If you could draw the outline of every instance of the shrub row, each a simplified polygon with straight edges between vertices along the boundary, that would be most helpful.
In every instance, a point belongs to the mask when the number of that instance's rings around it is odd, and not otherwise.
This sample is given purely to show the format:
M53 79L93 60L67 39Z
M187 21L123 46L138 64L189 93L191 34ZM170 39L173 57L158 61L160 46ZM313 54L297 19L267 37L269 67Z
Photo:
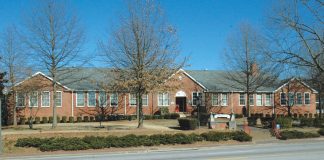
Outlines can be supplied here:
M86 122L91 122L100 121L100 117L98 116L85 116L83 117L79 116L75 118L70 116L70 117L65 116L59 117L58 115L57 120L59 123L63 123ZM129 120L134 120L136 119L136 115L108 115L103 118L103 121L110 121ZM180 117L181 116L177 113L168 113L170 114L160 115L144 115L144 119L148 120L151 119L176 119ZM49 117L35 117L35 120L34 118L33 123L37 124L44 123L52 123L53 121L53 117L51 116ZM25 117L21 117L19 122L20 124L24 124L28 123L27 119Z
M77 137L69 138L60 137L46 138L22 138L18 139L15 145L17 147L33 147L38 148L42 151L72 150L76 150L97 149L114 147L119 148L131 147L146 146L152 146L172 144L191 144L198 141L207 141L236 140L242 142L246 141L250 141L253 139L249 135L242 131L238 131L234 132L211 132L199 134L192 133L187 135L182 133L178 133L173 135L169 134L158 134L147 136L149 135L136 135L132 134L120 137L114 136L102 137L88 136L81 138L75 138Z
M185 130L193 130L197 128L198 124L198 120L195 118L179 118L178 120L180 128L180 129Z
M318 130L318 133L323 136L324 136L324 128L322 128Z
M282 131L280 134L281 137L280 138L281 140L294 139L310 138L313 138L320 137L320 134L316 133L307 132L303 132L295 130L291 131Z

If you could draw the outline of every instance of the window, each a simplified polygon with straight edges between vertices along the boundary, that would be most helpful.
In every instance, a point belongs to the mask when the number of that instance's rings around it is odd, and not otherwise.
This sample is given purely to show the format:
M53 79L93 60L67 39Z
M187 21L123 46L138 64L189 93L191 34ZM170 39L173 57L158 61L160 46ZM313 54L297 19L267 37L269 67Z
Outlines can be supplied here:
M302 94L300 93L296 93L296 100L297 98L296 103L297 105L301 105L302 103Z
M159 93L158 96L158 105L161 106L169 106L169 93Z
M85 100L84 93L82 92L76 92L77 94L77 106L83 107L84 106Z
M219 104L219 97L218 99L219 94L215 93L213 93L212 96L212 106L218 106Z
M56 107L62 107L62 92L61 91L57 91L56 94L56 100L55 101Z
M244 93L240 93L239 98L239 105L244 106L245 104L245 94Z
M130 102L129 102L131 106L136 106L137 102L136 103L137 98L136 94L130 94L130 100L129 98ZM149 95L145 94L143 95L142 96L142 105L144 106L148 106L148 96Z
M272 104L272 94L266 94L265 97L266 95L265 100L265 105L267 106L271 106Z
M305 103L306 105L310 104L310 93L304 93Z
M118 94L114 93L113 92L110 96L110 105L114 107L117 107L118 103Z
M192 105L195 106L198 104L198 101L199 99L201 104L202 100L202 93L198 92L193 92L192 95Z
M93 107L97 106L96 105L96 92L92 91L88 92L88 106Z
M286 105L286 93L280 93L280 104L282 105Z
M48 91L43 91L41 97L42 107L50 107L50 92Z
M263 105L262 100L262 94L257 94L256 97L256 105L258 106L262 106Z
M25 105L25 95L22 93L17 93L16 98L16 106L19 107L24 107Z
M29 103L30 107L38 107L38 92L32 92L30 95L29 99Z
M131 106L136 106L137 103L136 102L137 99L136 94L130 94L130 96L129 101L131 102L129 102Z
M148 94L144 94L142 97L142 102L143 106L148 106Z
M106 107L107 105L107 97L106 92L102 91L100 91L99 94L99 107Z
M293 106L295 103L295 97L294 93L290 92L288 94L288 100L289 106Z
M221 105L223 106L227 106L228 102L228 95L226 93L222 93L222 101Z
M252 106L254 105L254 96L255 95L251 94L249 96L249 105Z

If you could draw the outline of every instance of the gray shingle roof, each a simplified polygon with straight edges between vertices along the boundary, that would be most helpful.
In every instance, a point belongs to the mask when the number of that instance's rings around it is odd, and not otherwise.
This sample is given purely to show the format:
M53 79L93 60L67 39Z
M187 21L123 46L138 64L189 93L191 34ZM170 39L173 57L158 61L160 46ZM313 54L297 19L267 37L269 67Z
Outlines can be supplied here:
M102 90L99 84L110 84L113 80L113 74L112 69L102 68L80 68L82 69L73 70L72 75L71 73L64 75L63 73L60 78L59 82L73 90ZM223 92L240 91L239 89L231 87L227 84L234 82L231 82L225 78L226 72L218 70L185 70L188 74L205 87L208 91ZM272 87L260 87L257 91L266 91L266 92L275 90L277 86Z

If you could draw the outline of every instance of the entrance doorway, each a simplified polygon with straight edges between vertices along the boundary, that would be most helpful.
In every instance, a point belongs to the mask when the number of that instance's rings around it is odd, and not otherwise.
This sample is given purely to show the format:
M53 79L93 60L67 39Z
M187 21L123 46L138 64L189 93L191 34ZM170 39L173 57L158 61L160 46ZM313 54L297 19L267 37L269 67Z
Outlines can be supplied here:
M179 106L179 112L186 112L186 97L176 97L176 105Z

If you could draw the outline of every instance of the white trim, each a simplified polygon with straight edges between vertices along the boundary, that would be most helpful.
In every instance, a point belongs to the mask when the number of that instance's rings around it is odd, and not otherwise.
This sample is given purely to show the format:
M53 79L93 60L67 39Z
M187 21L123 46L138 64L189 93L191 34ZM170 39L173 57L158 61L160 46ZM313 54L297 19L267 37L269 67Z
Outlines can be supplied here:
M78 91L76 93L76 107L85 107L85 96L84 92ZM84 106L79 106L78 103L78 94L81 93L83 93L83 102L84 100L83 105ZM79 92L80 93L78 93L78 92Z
M19 92L17 92L16 90L16 96L15 94L16 98L15 96L16 102L15 106L16 104L16 107L22 108L26 106L26 96L27 98L26 94L22 93L20 92L22 94L23 94L24 100L24 106L19 106L17 105L18 103L18 96Z
M228 100L229 98L228 93L221 93L221 102L220 106L228 106ZM226 105L223 105L223 94L226 95Z
M51 101L51 96L50 91L42 91L41 94L41 107L46 107L46 108L50 107ZM47 106L43 106L43 93L45 92L49 93L49 105Z
M279 90L287 85L291 82L295 80L296 80L301 83L305 86L310 89L315 93L318 93L316 90L311 87L301 80L300 80L296 78L293 78L291 79L287 82L282 85L273 92L275 92L279 91Z
M311 94L308 92L304 92L304 101L304 105L310 105L311 103ZM309 94L309 104L306 104L306 96L305 95L308 94Z
M56 107L57 107L61 108L62 106L62 102L64 101L62 101L63 97L63 92L61 91L56 91L56 93L60 93L61 97L60 96L61 100L60 104L61 104L61 105L56 105ZM53 102L56 103L56 100ZM57 99L57 96L56 97ZM72 102L73 102L73 101L72 100Z
M38 107L39 104L38 101L39 103L38 98L39 98L38 95L38 91L32 91L31 94L28 95L29 101L29 105L27 106L32 107L36 107L34 108ZM36 100L37 98L37 105L35 106L31 106L30 103L31 97L30 99L31 95L32 94L36 92L37 94L36 93L37 97Z
M118 95L119 97L118 93L110 93L109 96L109 103L110 101L109 106L112 107L118 107L119 103L118 105L118 97L119 99ZM115 106L111 104L112 100L111 95L112 95L115 94L117 95L117 104Z
M94 91L88 91L87 94L87 106L90 107L96 107L97 103L97 101L96 92ZM92 92L95 94L95 98L94 96L95 100L95 105L90 105L89 101L90 97L89 99L89 93Z
M221 106L220 105L219 101L220 102L219 100L220 96L219 95L221 94L217 93L211 93L211 102L212 106ZM214 98L213 94L214 95L217 94L217 104L215 105L213 102L213 96Z
M272 102L273 104L273 94L271 93L266 93L264 99L265 97L264 101L265 100L264 106L273 106ZM269 104L267 104L267 95L270 95Z
M255 96L254 95L256 94L252 93L251 94L250 93L248 98L249 104L249 106L255 106L255 101L256 103L255 99ZM252 105L250 102L250 95L251 97L252 95L253 103Z
M296 105L299 106L303 105L303 96L302 92L296 92L296 96L295 95L296 100ZM300 94L301 96L301 103L299 104L297 103L298 101L298 96L297 95Z
M22 81L15 84L14 87L15 87L21 84L29 79L34 77L38 75L42 75L43 76L51 81L52 81L54 80L50 77L41 72L37 72L31 76L28 77ZM64 88L68 90L72 90L71 89L64 85L63 85L59 82L56 83L58 84Z
M245 93L239 93L238 95L239 99L238 97L239 101L239 106L245 106L246 106L246 95ZM241 105L240 100L241 102L241 96L240 98L241 94L243 94L244 103L245 103L244 105Z
M132 107L136 107L137 105L138 104L132 105L131 102L131 97L132 93L129 93L128 99L129 101L129 106ZM135 93L135 101L138 101L137 100L136 94ZM137 103L137 102L136 102L136 103Z
M169 92L163 92L158 92L157 99L158 105L157 103L158 107L169 107L170 105L170 96ZM163 97L164 94L168 94L168 105L160 105L159 96L160 93L162 94L162 101L163 103L163 98L164 96Z
M280 92L279 98L280 100L280 106L285 106L287 105L287 93L283 92ZM283 105L281 102L281 94L284 93L285 95L285 104Z
M103 91L99 91L98 94L98 105L99 107L107 107L108 105L108 96L107 92ZM101 98L100 93L104 93L105 95L105 101L103 105L104 106L101 106Z
M144 107L147 107L149 102L149 98L148 94L145 94L143 95L142 96L142 103ZM143 103L143 99L144 95L146 95L147 99L147 105L144 105Z
M264 106L263 101L263 94L256 94L256 106L260 106L258 107L263 106ZM258 95L261 95L261 105L258 105Z

